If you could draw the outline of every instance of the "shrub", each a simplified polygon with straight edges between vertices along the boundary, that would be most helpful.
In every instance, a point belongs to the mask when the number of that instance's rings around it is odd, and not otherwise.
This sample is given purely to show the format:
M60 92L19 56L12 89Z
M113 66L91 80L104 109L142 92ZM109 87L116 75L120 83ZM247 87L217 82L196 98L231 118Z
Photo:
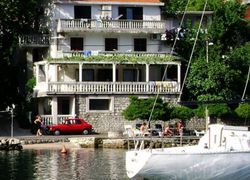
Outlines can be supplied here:
M178 106L174 107L174 108L170 115L171 118L178 118L183 120L187 120L191 119L194 115L193 111L192 109L185 106Z
M130 120L134 120L138 118L141 119L146 119L148 120L150 116L155 100L155 98L141 99L137 98L139 97L131 96L130 99L130 103L128 107L122 112L122 114L126 119ZM155 105L152 115L151 119L154 120L158 119L162 120L166 120L169 116L167 116L168 112L169 112L167 103L164 103L162 99L158 98Z
M209 105L201 105L196 109L194 111L195 116L199 117L200 118L204 118L206 115L206 106L208 110L208 115L212 117L215 117L220 118L224 117L228 115L231 115L232 113L231 109L226 105L228 104L211 104Z
M224 117L228 115L231 115L232 113L231 109L229 108L227 104L214 104L212 105L208 105L208 110L209 116L214 117L220 118Z
M240 118L245 119L250 119L250 104L248 103L242 103L244 104L239 104L239 105L235 110L236 113Z

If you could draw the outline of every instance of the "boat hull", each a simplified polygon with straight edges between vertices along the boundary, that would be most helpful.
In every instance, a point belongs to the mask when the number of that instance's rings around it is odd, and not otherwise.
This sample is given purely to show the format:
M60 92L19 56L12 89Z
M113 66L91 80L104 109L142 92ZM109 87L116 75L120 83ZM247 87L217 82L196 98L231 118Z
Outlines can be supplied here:
M128 176L131 178L136 176L152 179L218 179L250 179L250 151L235 152L211 151L213 152L206 151L198 152L198 151L191 153L193 149L178 148L174 148L166 151L161 149L135 151L133 152L127 153L126 166L129 171ZM142 162L141 158L145 159ZM140 161L140 164L135 164ZM132 160L135 163L131 163Z

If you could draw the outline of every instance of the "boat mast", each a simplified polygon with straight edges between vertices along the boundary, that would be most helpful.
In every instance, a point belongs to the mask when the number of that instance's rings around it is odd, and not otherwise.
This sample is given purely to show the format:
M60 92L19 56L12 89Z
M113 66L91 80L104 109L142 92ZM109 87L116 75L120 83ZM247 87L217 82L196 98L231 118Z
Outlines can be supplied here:
M172 45L171 51L169 57L170 59L171 57L174 52L175 48L180 32L182 26L184 22L184 20L187 10L189 3L190 0L188 0L187 4L186 4L184 12L180 23L178 28L177 29L176 36L174 40L173 47ZM153 113L155 108L156 103L159 96L159 92L158 90L156 97L152 108L150 114L148 122L148 126L150 129L150 122L152 118ZM163 81L167 72L168 67L168 63L165 67L163 75L161 81Z

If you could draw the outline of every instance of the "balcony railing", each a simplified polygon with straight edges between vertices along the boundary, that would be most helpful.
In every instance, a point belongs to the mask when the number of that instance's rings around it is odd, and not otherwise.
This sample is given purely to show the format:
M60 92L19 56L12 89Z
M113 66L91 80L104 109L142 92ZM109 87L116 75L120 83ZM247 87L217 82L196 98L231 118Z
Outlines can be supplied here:
M58 19L58 24L57 31L60 32L84 31L106 31L127 32L134 32L139 33L137 32L154 33L160 33L165 32L165 29L166 25L165 21L160 21L140 20L99 20L93 19L95 20L87 19L60 19L59 21Z
M167 93L171 94L174 93L179 93L179 85L177 82L173 81L157 81L155 82L80 82L74 82L70 83L60 82L50 82L48 85L48 94L68 94L72 93L87 94L91 94L89 93L96 94L100 93L103 94L115 94L113 93L122 94L154 94L158 93L162 94Z
M92 51L84 50L82 51L62 51L59 57L73 57L77 56L82 57L86 56L99 55L104 55L111 56L118 55L135 56L153 56L151 57L160 56L165 56L170 54L166 52L143 52L133 51L129 52L115 51Z
M57 119L55 120L53 120L53 115L41 115L43 122L44 125L57 124L63 123L62 122L62 121L68 118L73 117L72 115L57 115Z
M20 37L19 38L19 45L21 46L38 47L36 46L48 47L50 43L50 36L48 35L24 35Z

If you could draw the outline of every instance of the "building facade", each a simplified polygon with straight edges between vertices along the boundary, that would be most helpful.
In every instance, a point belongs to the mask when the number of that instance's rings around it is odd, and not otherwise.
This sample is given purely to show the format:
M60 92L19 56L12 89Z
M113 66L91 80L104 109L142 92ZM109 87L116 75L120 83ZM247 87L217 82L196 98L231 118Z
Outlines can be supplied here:
M122 112L129 104L129 96L136 96L143 98L155 97L157 94L166 101L175 101L180 93L181 81L181 64L177 57L170 55L170 48L165 45L165 36L166 29L170 28L165 20L161 17L161 8L164 4L157 0L140 0L136 1L128 0L64 0L53 2L50 10L51 14L50 20L48 26L50 30L50 36L32 37L24 37L20 40L23 47L28 47L27 42L33 42L33 51L27 51L34 56L34 48L39 60L34 60L35 57L32 57L34 64L34 74L36 78L36 83L34 97L36 100L38 108L38 112L43 118L46 124L53 124L61 122L63 119L74 116L82 117L91 124L92 124L96 132L123 131L124 125L128 123L126 119L122 116Z

